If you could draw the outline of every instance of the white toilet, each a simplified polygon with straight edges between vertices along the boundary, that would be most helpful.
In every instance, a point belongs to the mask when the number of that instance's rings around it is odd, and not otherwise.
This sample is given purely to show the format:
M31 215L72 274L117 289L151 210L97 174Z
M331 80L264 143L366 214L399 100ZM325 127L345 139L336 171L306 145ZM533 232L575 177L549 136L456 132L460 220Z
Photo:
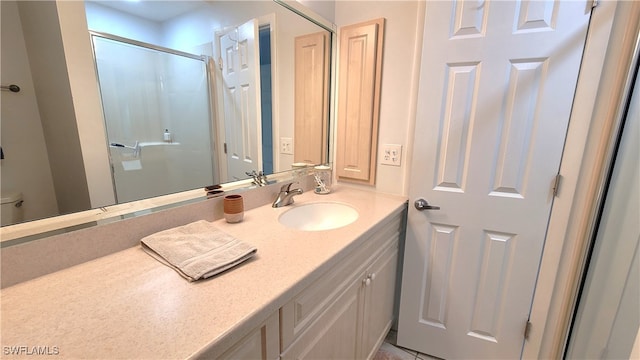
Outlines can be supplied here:
M1 206L0 210L1 226L13 224L23 221L23 197L22 193L18 192L10 192L12 193L1 194Z

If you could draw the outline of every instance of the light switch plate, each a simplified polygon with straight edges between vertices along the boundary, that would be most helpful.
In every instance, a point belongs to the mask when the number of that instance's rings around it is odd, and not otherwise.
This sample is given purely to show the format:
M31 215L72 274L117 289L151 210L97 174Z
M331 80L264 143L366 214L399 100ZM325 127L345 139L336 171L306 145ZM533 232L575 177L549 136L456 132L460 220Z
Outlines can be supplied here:
M293 143L292 138L287 138L283 137L281 138L280 139L280 150L281 154L286 154L293 155Z
M385 144L381 146L382 151L380 163L386 165L397 166L401 166L402 152L402 145L392 144Z

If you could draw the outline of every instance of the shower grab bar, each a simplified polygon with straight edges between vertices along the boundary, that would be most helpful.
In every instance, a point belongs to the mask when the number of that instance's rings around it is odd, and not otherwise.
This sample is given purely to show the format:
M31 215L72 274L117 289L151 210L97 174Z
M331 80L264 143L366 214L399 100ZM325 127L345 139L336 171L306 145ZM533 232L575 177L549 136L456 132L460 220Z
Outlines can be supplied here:
M141 147L138 141L136 141L134 146L130 146L119 143L110 143L110 146L113 147L117 147L130 149L134 151L134 156L137 157L140 155Z

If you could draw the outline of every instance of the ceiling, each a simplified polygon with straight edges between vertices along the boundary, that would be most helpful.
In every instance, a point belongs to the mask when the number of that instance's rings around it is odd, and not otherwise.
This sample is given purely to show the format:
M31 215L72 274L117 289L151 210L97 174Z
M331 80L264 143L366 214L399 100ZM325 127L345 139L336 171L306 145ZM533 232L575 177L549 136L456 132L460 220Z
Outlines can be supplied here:
M171 0L154 0L150 1L132 0L86 0L95 3L137 16L149 20L157 22L163 22L184 13L195 10L206 5L203 1L197 0L193 1Z

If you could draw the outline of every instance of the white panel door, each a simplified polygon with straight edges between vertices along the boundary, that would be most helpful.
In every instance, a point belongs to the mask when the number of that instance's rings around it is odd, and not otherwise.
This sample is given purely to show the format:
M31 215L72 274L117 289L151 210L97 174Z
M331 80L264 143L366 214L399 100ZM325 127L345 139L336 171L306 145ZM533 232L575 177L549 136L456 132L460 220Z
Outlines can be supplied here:
M520 357L524 339L523 332L528 318L553 196L552 187L559 165L590 14L587 1L428 1L426 7L419 99L409 193L412 201L422 198L442 209L417 211L412 205L409 213L397 344L428 354L448 359L473 358L511 359Z
M223 92L223 104L218 104L224 106L224 120L228 182L249 177L244 173L254 170L262 170L261 137L261 118L258 28L257 20L253 19L220 37L220 52L224 85Z

